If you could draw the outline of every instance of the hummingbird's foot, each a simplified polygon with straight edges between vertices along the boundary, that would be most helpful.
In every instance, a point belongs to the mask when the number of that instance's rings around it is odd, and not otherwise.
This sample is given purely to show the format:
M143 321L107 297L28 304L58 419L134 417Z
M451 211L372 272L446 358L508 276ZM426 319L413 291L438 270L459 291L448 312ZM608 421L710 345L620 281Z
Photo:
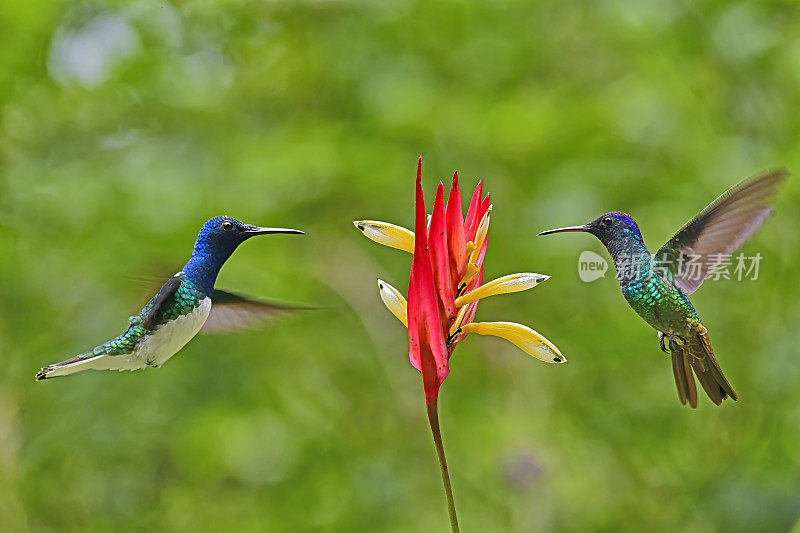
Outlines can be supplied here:
M674 350L675 345L679 347L685 345L685 339L679 336L675 333L671 333L668 337L663 333L659 331L659 341L661 350L667 354L671 354ZM669 348L664 345L668 344ZM665 338L667 342L665 344Z
M685 344L685 339L679 336L674 333L672 333L668 338L669 349L671 353L672 352L679 349Z

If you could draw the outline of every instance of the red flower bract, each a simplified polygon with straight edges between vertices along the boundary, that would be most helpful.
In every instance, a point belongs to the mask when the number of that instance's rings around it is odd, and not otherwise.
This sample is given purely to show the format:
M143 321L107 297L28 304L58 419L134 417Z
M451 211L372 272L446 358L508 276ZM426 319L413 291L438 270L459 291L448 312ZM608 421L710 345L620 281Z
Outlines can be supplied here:
M463 334L458 334L448 342L450 328L456 320L458 310L454 304L457 296L482 284L482 265L487 243L485 238L475 266L479 269L468 281L462 282L468 267L467 240L474 241L478 225L488 210L490 203L489 194L481 203L482 181L475 189L465 222L461 216L462 211L457 172L454 176L446 209L443 197L443 186L439 182L429 224L427 224L425 204L421 181L421 157L417 168L416 192L415 243L408 293L408 312L409 354L411 364L422 373L426 397L436 397L441 384L448 374L448 359L456 343L463 338ZM477 305L476 301L467 305L464 318L471 320L474 316Z
M429 221L427 215L421 181L421 157L417 168L414 232L393 224L372 220L354 221L355 226L372 240L413 254L407 299L396 289L382 280L377 280L381 298L392 313L408 327L410 362L422 375L428 417L438 457L453 530L459 531L455 508L439 425L437 403L439 388L449 372L448 360L455 346L469 333L505 338L529 354L543 361L561 363L566 361L555 346L535 331L523 325L509 322L473 322L479 299L487 296L528 290L549 277L534 273L521 273L504 276L483 285L483 263L487 247L487 234L491 210L489 194L482 198L483 186L480 181L473 193L466 215L462 216L461 198L457 173L454 174L446 206L442 182L438 185Z

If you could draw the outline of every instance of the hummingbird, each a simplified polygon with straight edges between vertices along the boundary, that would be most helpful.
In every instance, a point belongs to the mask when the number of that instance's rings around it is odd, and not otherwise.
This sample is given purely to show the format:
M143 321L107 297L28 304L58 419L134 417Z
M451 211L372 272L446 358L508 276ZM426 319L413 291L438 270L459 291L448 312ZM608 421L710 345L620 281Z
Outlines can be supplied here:
M713 403L719 406L726 397L736 401L738 397L721 370L712 348L708 332L688 298L719 265L755 233L772 211L771 205L779 186L789 174L784 170L772 170L747 179L722 194L682 227L675 235L654 254L649 253L637 224L629 214L617 211L609 212L586 224L549 230L537 234L544 235L562 232L588 232L597 237L607 249L614 263L623 296L636 313L657 330L661 350L670 355L679 398L682 404L688 403L694 409L697 405L697 392L694 375Z
M180 350L200 331L211 333L223 332L249 326L268 316L294 307L254 300L213 288L220 269L238 246L251 237L272 234L304 234L301 230L253 226L227 216L218 216L205 222L200 231L190 258L181 271L168 279L136 316L130 316L127 330L120 335L88 351L61 362L44 367L35 375L37 380L67 375L86 370L134 370L146 367L159 367Z

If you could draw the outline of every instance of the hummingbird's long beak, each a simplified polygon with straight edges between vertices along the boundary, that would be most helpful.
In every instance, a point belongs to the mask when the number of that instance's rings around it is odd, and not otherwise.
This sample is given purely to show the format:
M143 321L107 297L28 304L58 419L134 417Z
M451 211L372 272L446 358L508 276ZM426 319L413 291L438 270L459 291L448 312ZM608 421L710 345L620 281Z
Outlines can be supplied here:
M270 234L305 234L304 232L296 229L281 228L261 227L254 226L247 230L247 235L252 236Z
M548 230L537 234L537 236L545 235L550 234L562 232L590 232L589 227L585 225L581 225L577 226L573 226L554 229Z

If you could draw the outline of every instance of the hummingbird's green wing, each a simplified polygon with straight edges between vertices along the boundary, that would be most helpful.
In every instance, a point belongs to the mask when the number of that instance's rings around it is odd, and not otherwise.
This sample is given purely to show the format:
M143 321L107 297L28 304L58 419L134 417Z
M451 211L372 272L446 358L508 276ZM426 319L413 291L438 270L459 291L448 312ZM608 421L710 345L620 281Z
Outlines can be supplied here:
M230 292L214 289L212 296L212 306L208 318L202 328L201 333L211 334L218 333L228 333L240 330L252 328L288 312L315 309L311 307L293 305L252 299L240 296Z
M701 213L684 225L679 232L655 253L655 261L659 263L662 274L686 295L693 293L723 260L748 240L757 230L772 211L771 203L776 195L778 187L789 174L785 169L778 169L754 176L729 189L705 208Z
M180 274L176 274L167 280L152 299L145 306L139 316L141 325L147 330L153 330L158 324L158 318L163 304L180 288L182 279Z

